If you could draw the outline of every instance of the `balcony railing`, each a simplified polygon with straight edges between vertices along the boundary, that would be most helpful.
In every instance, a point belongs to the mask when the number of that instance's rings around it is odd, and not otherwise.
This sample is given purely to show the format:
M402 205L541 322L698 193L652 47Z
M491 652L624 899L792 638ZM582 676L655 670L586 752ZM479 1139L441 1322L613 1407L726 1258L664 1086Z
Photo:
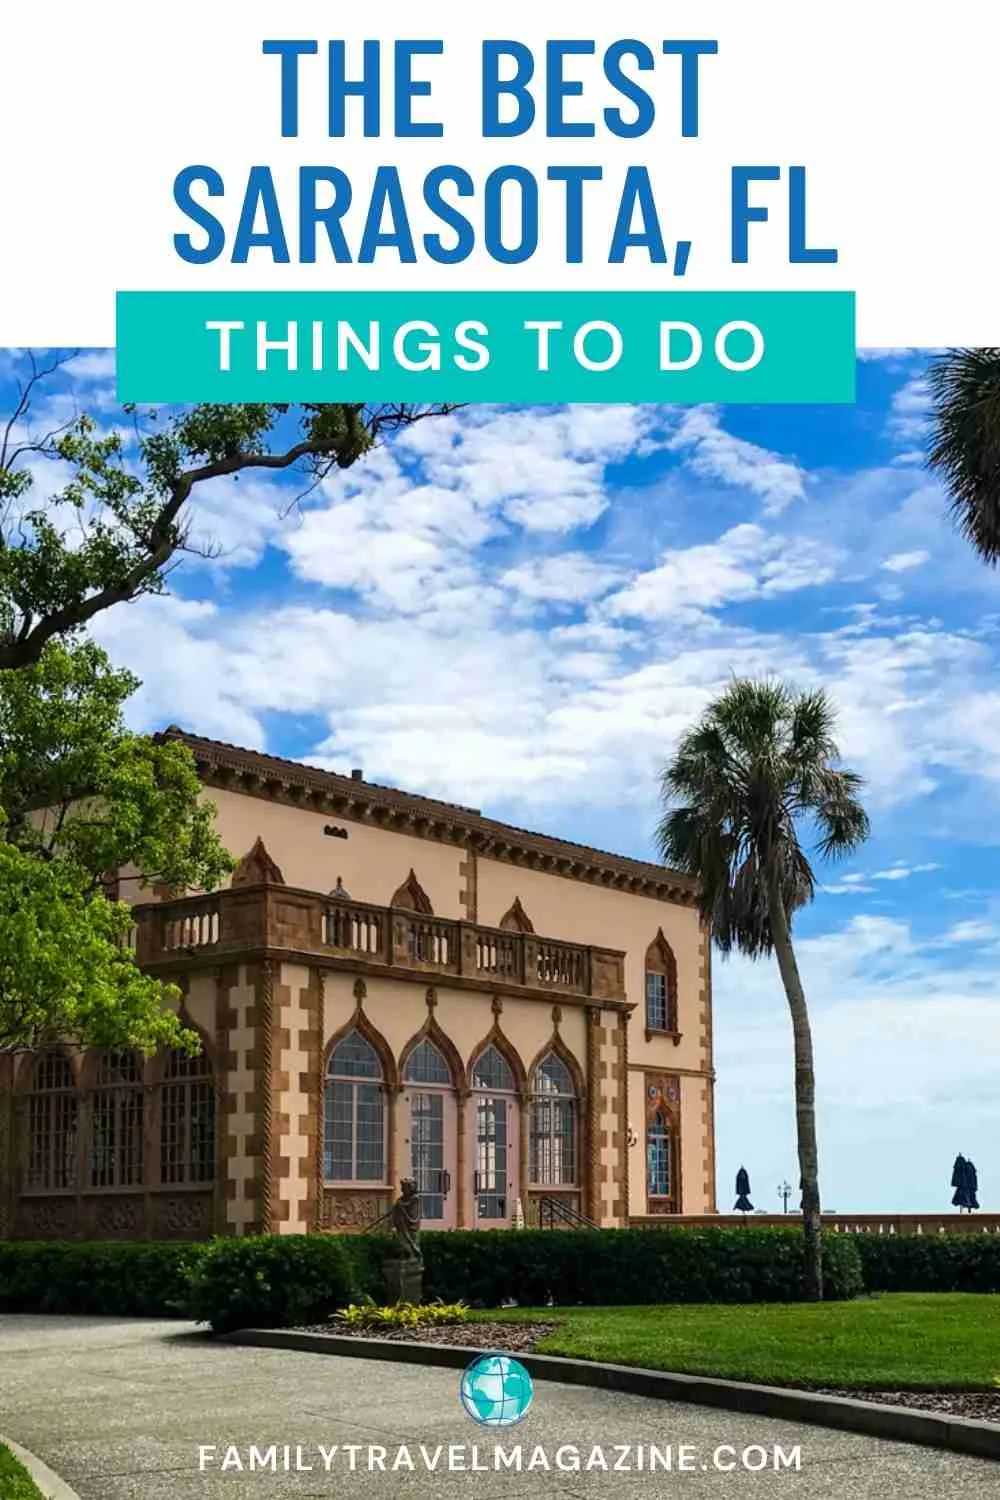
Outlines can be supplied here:
M157 965L273 949L353 960L362 965L471 979L485 984L611 999L624 999L624 955L619 950L605 949L338 898L284 886L259 885L137 907L135 952L141 965Z

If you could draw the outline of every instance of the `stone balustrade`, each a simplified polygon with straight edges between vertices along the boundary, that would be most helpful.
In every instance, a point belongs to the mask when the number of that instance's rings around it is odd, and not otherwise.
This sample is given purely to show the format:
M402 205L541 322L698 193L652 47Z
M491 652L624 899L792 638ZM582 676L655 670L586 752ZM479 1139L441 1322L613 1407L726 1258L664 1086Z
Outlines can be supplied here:
M135 907L135 951L140 965L157 969L175 969L267 950L320 957L368 972L379 967L406 975L437 975L486 985L605 1000L624 1000L624 955L621 951L565 942L554 938L491 928L473 923L322 895L277 884L267 883Z

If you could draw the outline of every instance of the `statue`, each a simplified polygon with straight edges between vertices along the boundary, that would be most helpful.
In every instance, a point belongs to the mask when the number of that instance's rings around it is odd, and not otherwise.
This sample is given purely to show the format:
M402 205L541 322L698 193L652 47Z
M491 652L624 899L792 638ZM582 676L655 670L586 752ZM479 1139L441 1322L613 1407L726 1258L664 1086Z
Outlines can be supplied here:
M399 1240L404 1258L422 1264L422 1256L419 1246L419 1234L421 1222L420 1200L415 1179L406 1178L401 1181L401 1192L390 1212L390 1220L392 1228Z

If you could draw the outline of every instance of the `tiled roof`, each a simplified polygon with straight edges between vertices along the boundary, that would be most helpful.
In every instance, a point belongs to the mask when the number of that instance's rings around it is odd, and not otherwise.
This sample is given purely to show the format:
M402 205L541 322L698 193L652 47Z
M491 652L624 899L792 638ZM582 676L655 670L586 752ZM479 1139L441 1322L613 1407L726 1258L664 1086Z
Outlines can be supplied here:
M156 736L158 740L179 740L190 748L205 780L218 779L219 773L255 778L273 788L296 788L327 795L333 800L342 799L390 815L407 815L430 826L467 834L475 844L505 848L510 854L545 858L578 866L579 873L622 877L621 883L656 887L659 894L670 894L690 901L698 888L693 878L659 865L513 826L484 816L480 811L455 803L393 788L187 732L173 724Z

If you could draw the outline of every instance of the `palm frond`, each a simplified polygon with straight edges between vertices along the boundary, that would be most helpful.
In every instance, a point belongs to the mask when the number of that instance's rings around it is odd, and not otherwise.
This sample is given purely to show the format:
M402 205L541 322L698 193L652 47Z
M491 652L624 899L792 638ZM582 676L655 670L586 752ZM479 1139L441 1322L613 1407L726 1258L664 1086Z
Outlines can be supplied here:
M799 822L816 830L818 851L823 858L840 856L857 847L869 833L868 818L859 799L862 778L838 765L834 708L823 692L797 694L781 682L735 680L681 739L661 778L664 812L656 831L657 847L664 861L699 880L702 910L719 948L759 957L772 951L773 939L769 914L774 893L778 892L787 918L814 898L815 874L800 841Z
M927 376L932 401L931 434L928 451L928 467L942 479L950 495L951 509L960 530L989 564L1000 562L1000 348L950 350L930 364Z

